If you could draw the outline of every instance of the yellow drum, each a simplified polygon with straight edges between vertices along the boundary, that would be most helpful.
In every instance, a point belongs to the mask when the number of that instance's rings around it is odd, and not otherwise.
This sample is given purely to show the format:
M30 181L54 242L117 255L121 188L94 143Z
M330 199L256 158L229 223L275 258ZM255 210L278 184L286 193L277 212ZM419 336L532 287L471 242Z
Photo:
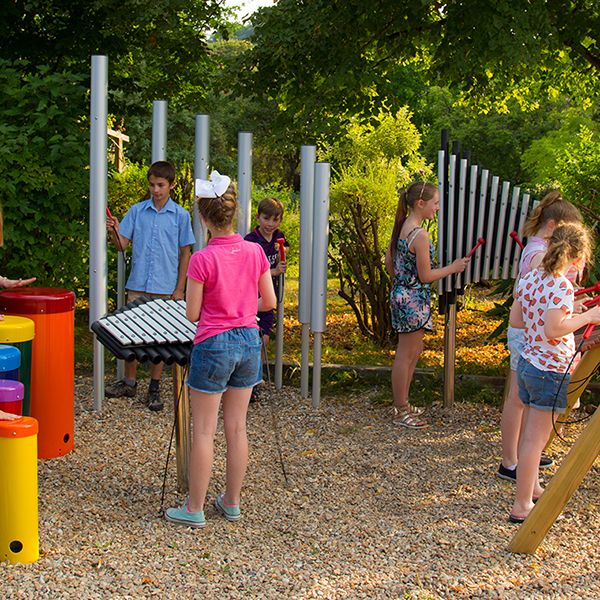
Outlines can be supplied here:
M0 561L7 560L12 563L32 563L39 559L37 445L38 422L33 418L25 416L13 421L0 420Z

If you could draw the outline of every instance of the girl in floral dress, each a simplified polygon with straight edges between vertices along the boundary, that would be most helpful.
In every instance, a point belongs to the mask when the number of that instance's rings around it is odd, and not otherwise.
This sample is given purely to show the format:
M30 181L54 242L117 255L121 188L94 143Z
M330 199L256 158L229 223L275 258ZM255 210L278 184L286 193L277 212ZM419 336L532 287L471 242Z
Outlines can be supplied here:
M390 298L392 325L399 336L392 369L392 384L394 415L393 424L413 429L425 428L429 425L421 416L422 410L409 404L409 391L418 359L423 349L423 338L425 330L432 331L430 284L451 274L463 272L469 261L465 256L442 268L434 268L433 247L428 234L421 226L425 219L434 219L439 208L439 192L435 185L425 182L415 182L400 194L391 241L385 257L386 268L393 280Z

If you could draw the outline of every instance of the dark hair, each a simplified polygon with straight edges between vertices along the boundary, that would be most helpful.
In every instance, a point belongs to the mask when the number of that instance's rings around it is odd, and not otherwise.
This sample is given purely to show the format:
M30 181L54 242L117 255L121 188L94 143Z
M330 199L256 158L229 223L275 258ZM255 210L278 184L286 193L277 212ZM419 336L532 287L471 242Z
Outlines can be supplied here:
M582 223L583 220L580 211L571 203L563 199L561 193L557 191L553 191L546 194L530 215L525 223L523 230L523 236L528 237L533 236L539 228L550 220L554 220L557 225L564 223Z
M221 196L214 198L197 198L199 212L203 218L219 229L223 229L233 224L237 208L236 194L234 186L230 184L226 191Z
M588 229L584 225L577 223L563 223L556 228L550 238L547 250L542 261L542 266L545 271L551 274L556 275L570 262L578 258L582 259L587 263L590 261L592 253L592 245L591 236Z
M282 218L284 211L284 207L280 200L276 198L272 197L268 197L261 200L258 205L257 210L257 214L263 214L268 217L278 217Z
M173 184L175 180L175 175L176 173L174 165L169 162L165 161L155 161L150 167L147 174L148 180L151 176L163 178L169 181L170 184Z
M395 220L390 243L390 247L392 259L395 257L398 241L402 227L408 215L408 208L412 209L418 200L430 201L438 191L437 186L431 183L425 182L414 182L405 189L401 191L396 213Z

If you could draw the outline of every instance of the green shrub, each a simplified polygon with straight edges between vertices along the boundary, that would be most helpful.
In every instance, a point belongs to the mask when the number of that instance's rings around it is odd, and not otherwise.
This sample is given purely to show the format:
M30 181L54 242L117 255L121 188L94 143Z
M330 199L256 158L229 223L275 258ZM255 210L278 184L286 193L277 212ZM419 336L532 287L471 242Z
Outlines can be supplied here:
M11 278L37 276L39 285L66 287L80 295L86 293L88 281L88 234L89 144L86 124L82 116L88 112L86 90L82 84L83 76L66 73L53 73L46 67L33 68L22 62L0 61L0 170L4 177L2 200L3 205L5 246L0 255L0 273Z

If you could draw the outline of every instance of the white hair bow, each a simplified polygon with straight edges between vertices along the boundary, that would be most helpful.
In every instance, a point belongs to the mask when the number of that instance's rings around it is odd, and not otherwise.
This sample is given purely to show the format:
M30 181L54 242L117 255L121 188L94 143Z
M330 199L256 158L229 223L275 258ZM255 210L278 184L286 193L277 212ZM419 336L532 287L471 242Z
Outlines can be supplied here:
M195 182L195 196L202 198L215 198L219 197L225 193L231 183L231 179L225 175L221 175L218 171L214 170L210 175L210 180L196 179Z

